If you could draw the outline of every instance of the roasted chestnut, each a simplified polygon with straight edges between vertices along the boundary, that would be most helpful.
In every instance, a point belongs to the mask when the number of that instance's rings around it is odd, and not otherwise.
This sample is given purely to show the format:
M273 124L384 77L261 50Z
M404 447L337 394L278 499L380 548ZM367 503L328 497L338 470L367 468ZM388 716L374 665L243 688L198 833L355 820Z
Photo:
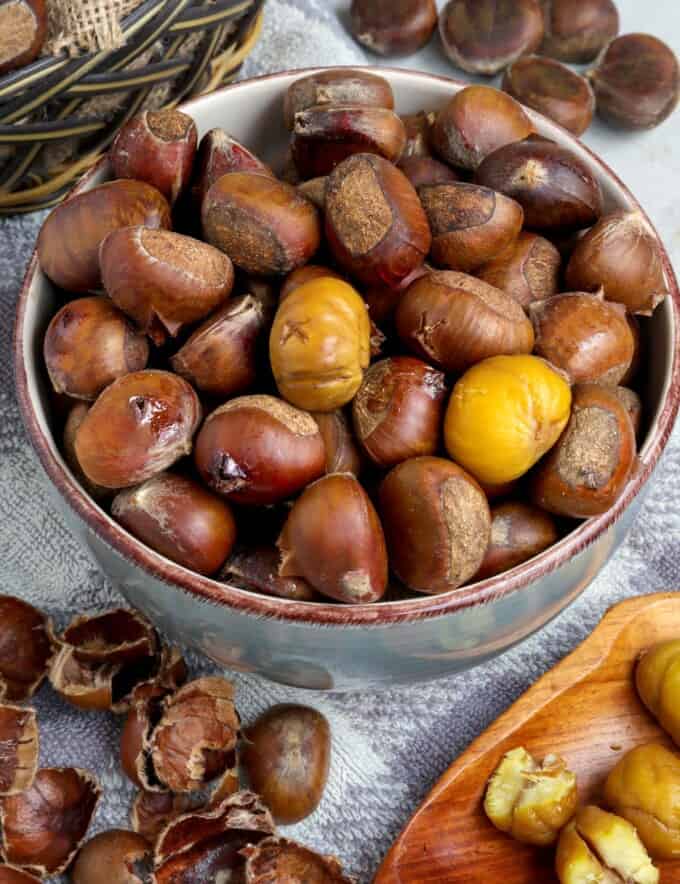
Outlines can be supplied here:
M75 447L78 461L89 480L106 488L122 488L139 483L171 466L174 462L191 451L193 436L201 420L201 406L193 388L180 377L164 371L147 370L126 375L107 387L88 412L77 431Z
M325 193L327 176L319 176L306 181L304 181L297 185L298 191L315 206L321 211L325 211Z
M214 127L201 138L196 159L192 191L194 204L199 211L204 197L210 188L222 175L232 172L255 172L272 176L273 172L246 147L222 129Z
M398 167L406 176L416 190L425 185L431 185L446 184L458 181L459 177L450 167L429 156L410 156L400 161Z
M283 301L291 294L299 288L307 283L320 278L329 278L344 280L340 275L333 270L322 265L308 264L303 267L297 269L286 277L281 287L279 297L279 304Z
M540 50L541 54L572 63L583 63L592 61L609 41L616 36L619 30L619 15L613 0L546 0L542 0L545 22L545 34Z
M161 832L170 822L188 811L198 808L202 802L198 798L185 794L174 794L170 792L158 792L140 791L133 802L130 819L133 830L149 842L154 843Z
M278 837L270 837L253 846L245 848L242 852L247 858L245 873L246 884L258 884L258 882L289 882L295 884L306 882L317 884L351 884L355 880L343 875L341 863L334 857L320 855L297 843Z
M476 270L475 274L478 278L510 295L526 309L532 302L547 299L558 292L561 258L559 251L549 240L530 232L522 232L516 240L493 259Z
M395 288L384 285L370 286L363 291L363 297L369 308L369 317L371 321L381 326L391 321L395 310L402 296L415 280L432 272L433 268L427 264L423 264L418 267Z
M295 601L318 601L318 595L304 579L297 577L280 577L281 554L275 546L261 545L253 547L243 547L231 556L221 571L220 576L226 583L250 590Z
M407 460L392 469L380 485L379 500L392 569L400 580L415 592L435 594L455 589L474 576L481 564L489 542L491 521L488 503L483 491L471 476L451 461L437 457L420 457Z
M475 577L476 580L483 580L511 569L536 555L557 542L559 536L555 520L547 513L529 504L518 501L513 501L499 504L491 508L491 529L490 542L481 566Z
M40 884L40 879L30 874L15 867L2 864L0 867L0 884Z
M109 884L143 884L146 879L143 872L150 871L152 856L152 845L139 834L125 830L113 829L99 834L88 841L81 849L70 873L70 880L75 884L97 884L105 881Z
M362 458L351 429L344 413L340 410L326 413L318 412L312 415L318 426L323 439L326 453L326 473L350 473L358 477L362 467Z
M288 129L293 130L296 114L313 106L347 104L392 109L394 108L394 98L390 84L383 78L364 71L345 69L337 69L318 72L296 80L288 89L284 98L283 109L285 123Z
M47 12L45 0L18 0L18 2L8 2L0 5L0 75L27 65L37 58L43 46L47 31Z
M320 593L340 601L355 604L379 601L387 587L387 555L382 527L370 499L355 477L349 474L332 474L322 478L307 488L293 506L277 543L282 555L280 575L302 577Z
M52 625L46 616L29 604L20 599L5 595L0 595L0 685L0 700L13 702L26 700L33 696L47 674L54 651Z
M20 707L2 704L0 708L0 796L15 795L21 793L32 785L38 768L39 740L37 721L34 710Z
M384 56L413 54L428 43L437 25L438 17L436 3L432 0L370 0L353 0L350 11L350 23L351 31L356 40L374 53Z
M417 113L400 116L405 128L407 141L402 156L402 160L415 156L423 157L430 156L430 131L436 116L435 112L427 112L423 110Z

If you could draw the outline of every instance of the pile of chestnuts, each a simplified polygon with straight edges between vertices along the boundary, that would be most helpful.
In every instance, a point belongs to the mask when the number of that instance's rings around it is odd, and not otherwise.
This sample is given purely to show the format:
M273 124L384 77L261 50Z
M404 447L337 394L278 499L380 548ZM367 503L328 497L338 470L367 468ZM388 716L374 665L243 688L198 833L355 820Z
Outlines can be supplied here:
M222 130L211 130L199 142L193 120L179 111L146 112L128 122L111 147L114 180L72 196L49 215L37 240L40 265L65 300L44 336L45 364L55 392L71 403L63 434L63 453L86 490L139 540L176 563L243 588L292 600L366 604L418 593L439 594L507 570L548 548L577 520L602 514L618 500L634 469L643 404L634 388L644 367L638 316L649 316L668 291L656 235L640 212L605 212L600 184L578 155L535 132L521 105L506 93L484 86L467 86L439 109L400 118L388 82L373 74L342 69L319 72L292 83L284 99L284 116L291 129L291 160L284 180Z
M297 705L274 706L243 732L231 682L213 675L187 682L188 669L178 650L163 645L155 629L140 615L122 608L75 618L58 637L49 618L25 602L12 596L0 596L0 821L0 883L28 884L66 872L72 884L95 884L106 881L133 884L212 884L231 879L253 884L281 881L299 884L312 880L321 884L350 884L337 859L320 855L279 835L275 825L301 821L315 810L323 794L329 770L331 743L328 723L317 710ZM127 716L121 734L120 753L122 769L138 789L130 814L130 830L108 830L85 841L103 790L91 772L77 768L39 768L39 727L34 709L20 704L30 699L46 678L62 699L85 711L108 711ZM241 773L255 792L241 788Z
M657 126L671 114L678 101L680 78L676 56L664 42L650 35L636 33L619 36L619 13L613 0L449 0L438 16L435 0L351 0L350 31L358 42L380 56L408 55L428 44L437 26L445 53L455 67L476 75L492 76L503 73L502 89L526 105L551 118L579 136L589 127L596 110L603 119L621 128L645 129ZM594 68L583 75L567 67L567 63L580 65L595 62Z

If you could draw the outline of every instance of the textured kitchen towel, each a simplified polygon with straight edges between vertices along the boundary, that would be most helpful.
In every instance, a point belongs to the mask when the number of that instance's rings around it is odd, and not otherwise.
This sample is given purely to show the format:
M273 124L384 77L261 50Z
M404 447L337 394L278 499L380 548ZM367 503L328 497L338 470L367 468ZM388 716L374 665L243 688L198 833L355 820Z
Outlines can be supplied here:
M337 853L361 882L368 882L389 845L427 791L453 758L524 690L587 635L610 605L628 596L674 586L680 560L680 520L679 515L680 436L676 433L627 542L580 599L543 631L519 647L467 675L413 688L340 696L311 696L237 674L238 704L247 723L271 703L296 699L316 706L330 719L335 749L329 785L319 810L307 821L289 830L298 838L323 851ZM11 337L13 311L20 280L41 221L40 215L0 220L0 486L0 560L3 577L2 592L18 594L49 612L61 627L75 613L105 608L121 601L64 524L47 491L46 480L22 429L13 392ZM59 702L47 686L36 699L41 725L42 764L84 766L97 772L106 792L96 817L96 829L126 825L132 789L121 775L117 758L119 723L112 716L82 714ZM364 54L350 42L322 0L269 0L263 39L248 63L248 75L302 64L361 63ZM204 660L191 657L193 675L215 669Z

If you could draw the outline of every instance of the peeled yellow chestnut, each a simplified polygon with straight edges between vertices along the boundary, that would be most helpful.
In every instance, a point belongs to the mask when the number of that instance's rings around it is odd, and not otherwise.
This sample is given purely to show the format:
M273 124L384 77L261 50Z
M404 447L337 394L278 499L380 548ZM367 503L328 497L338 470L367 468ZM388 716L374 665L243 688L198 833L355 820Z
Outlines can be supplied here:
M273 172L246 147L222 129L214 127L201 138L196 159L192 193L194 204L199 210L204 197L210 188L222 175L232 172L254 172L272 176Z
M634 353L634 340L622 306L604 300L601 294L573 292L553 296L543 301L532 303L529 309L535 332L535 353L565 372L572 383L603 383L616 385L623 379L630 367Z
M324 442L326 457L326 474L338 472L349 473L358 476L362 466L362 458L348 421L343 411L337 410L329 413L316 412L312 415L318 426Z
M34 710L10 705L0 704L0 796L15 795L21 793L32 785L38 768L39 742L37 719Z
M259 882L286 882L286 884L302 884L308 882L315 884L351 884L355 879L344 876L341 864L335 857L323 856L297 843L278 837L269 837L255 845L247 847L242 852L247 858L245 869L245 884L259 884Z
M0 595L0 621L3 625L0 631L0 700L13 702L26 700L33 696L45 677L54 653L52 626L48 618L34 607L20 599L5 595Z
M617 35L619 28L619 15L613 0L546 0L542 0L545 20L545 35L540 50L541 54L572 63L585 63L593 60L604 46Z
M79 399L93 400L113 381L126 374L144 369L147 363L149 349L146 337L135 330L125 316L107 298L94 296L77 299L66 304L52 318L45 335L43 350L47 370L54 390Z
M521 232L518 238L493 259L476 270L475 274L478 278L510 295L526 309L532 302L547 299L558 292L561 257L559 251L549 240L530 232Z
M512 501L495 505L491 510L491 531L490 542L480 569L475 576L475 580L483 580L513 568L536 555L558 541L559 535L555 521L549 514L532 505L518 501Z
M296 80L288 89L284 98L284 120L288 129L293 130L296 114L313 106L347 104L392 109L394 108L394 97L388 81L381 77L364 71L345 69L331 69L312 74Z
M379 55L386 56L413 54L428 43L437 25L438 17L436 3L432 0L371 0L353 0L350 11L350 25L352 33L356 40L370 50Z
M229 584L268 595L298 601L319 601L316 591L303 579L298 577L283 577L278 574L281 563L281 554L274 545L260 545L253 547L246 546L237 550L226 563L220 573L220 578Z
M479 569L489 542L491 521L488 503L483 491L471 476L451 461L436 457L417 457L405 461L392 469L380 486L379 501L392 570L403 583L416 592L436 594L455 589L469 580Z
M638 694L646 707L677 745L680 745L680 720L678 700L680 693L680 640L670 640L656 644L644 653L636 666L635 679Z
M161 832L170 822L179 816L199 806L200 800L185 794L174 794L170 792L153 792L141 790L133 802L130 818L131 828L149 842L154 843Z
M201 476L208 486L237 503L268 505L289 497L323 474L325 461L325 448L319 429L312 416L275 397L259 394L232 399L208 415L196 439L195 462Z
M535 51L542 41L544 30L543 17L538 0L450 0L440 14L439 24L440 34L446 53L454 64L466 71L490 76L496 74L521 55Z
M566 268L566 284L572 291L596 291L602 289L607 300L622 303L630 313L649 315L668 293L668 285L664 270L660 246L655 233L641 211L618 211L602 217L577 243Z
M326 189L326 236L334 257L346 271L367 285L383 284L395 288L422 263L430 248L431 236L426 215L415 190L402 172L383 158L369 154L355 154L338 165L328 178Z
M107 488L122 488L137 484L164 470L191 451L193 436L201 420L202 414L200 403L194 390L185 380L166 371L146 370L126 375L107 387L87 413L76 434L75 450L78 461L89 480Z
M371 460L380 467L390 467L408 458L435 453L439 446L447 387L444 375L419 359L406 356L396 356L375 363L368 369L353 402L353 418L356 435L364 450Z
M524 139L533 132L533 126L520 104L507 94L491 87L480 85L473 85L464 88L455 94L436 116L431 132L430 139L436 153L452 165L474 170L491 153L501 147Z
M88 841L81 849L70 873L70 880L75 884L95 884L104 876L109 884L144 884L144 866L150 871L152 856L152 848L150 843L140 835L126 830L115 829L102 832Z
M416 156L421 157L430 156L430 131L436 116L434 112L423 111L416 113L401 116L406 132L406 144L402 156L402 160Z
M282 555L280 575L302 577L323 595L351 604L377 602L383 595L387 586L387 555L382 527L369 497L353 475L336 473L323 477L308 487L293 506L277 543Z
M313 411L333 411L351 400L360 386L364 370L368 367L370 356L370 325L366 305L357 292L346 282L332 277L321 277L306 283L291 294L280 304L271 330L269 350L272 370L280 393L296 406Z
M539 507L555 514L575 518L586 518L604 513L615 503L625 488L636 462L636 443L634 430L629 414L612 389L598 384L582 384L574 387L572 414L564 432L555 446L537 468L532 480L532 499Z
M395 314L398 335L408 348L422 358L449 372L460 372L488 357L501 354L531 353L534 342L533 329L522 308L510 295L466 274L450 271L440 271L429 273L415 281L400 299Z
M68 291L84 292L101 288L101 280L99 260L99 246L108 233L118 228L139 225L154 228L170 228L170 205L156 188L143 182L118 179L71 196L51 211L40 230L37 243L37 251L41 269L55 284Z
M0 5L0 75L27 65L37 58L43 46L47 31L47 12L45 0L17 0L17 2L7 2Z
M431 260L435 264L448 269L469 272L488 262L510 246L517 238L523 225L523 210L517 202L487 188L467 183L456 182L448 184L428 185L419 188L419 195L428 218L432 234Z

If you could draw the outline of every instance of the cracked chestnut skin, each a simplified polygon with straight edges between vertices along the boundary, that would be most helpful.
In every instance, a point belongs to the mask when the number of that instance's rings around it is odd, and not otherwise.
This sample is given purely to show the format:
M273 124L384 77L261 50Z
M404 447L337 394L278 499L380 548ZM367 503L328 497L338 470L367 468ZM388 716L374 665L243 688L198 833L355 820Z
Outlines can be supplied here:
M257 846L244 848L241 853L246 856L245 879L246 884L320 884L355 884L355 880L344 875L339 861L333 856L322 856L299 844L279 837L271 837L260 842Z
M2 704L0 708L0 796L19 794L33 784L38 766L39 738L37 721L35 712L31 709Z
M289 130L293 130L296 114L313 106L334 106L340 104L347 104L390 109L394 109L394 98L390 84L382 77L363 71L347 69L337 69L318 72L296 80L288 89L284 97L283 108L284 121Z

